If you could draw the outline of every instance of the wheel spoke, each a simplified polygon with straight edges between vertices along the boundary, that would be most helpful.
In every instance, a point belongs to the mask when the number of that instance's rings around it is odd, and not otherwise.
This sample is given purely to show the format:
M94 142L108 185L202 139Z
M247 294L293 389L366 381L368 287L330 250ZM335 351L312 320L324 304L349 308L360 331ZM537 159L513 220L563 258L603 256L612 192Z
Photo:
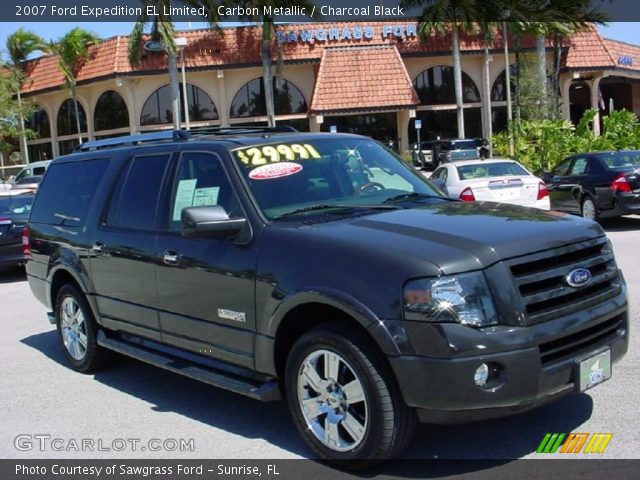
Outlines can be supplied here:
M320 393L323 386L325 382L321 378L313 366L308 361L304 366L302 373L303 378L305 379L309 387L311 387L316 393Z
M328 380L338 381L339 368L340 362L340 358L335 353L331 352L326 352L324 356L324 371L325 379Z
M360 441L363 436L365 432L365 428L363 424L355 417L351 413L347 413L346 417L341 421L342 425L352 438L356 442Z
M343 391L346 397L346 400L349 405L364 401L365 399L364 395L364 391L361 384L359 380L355 379L343 387Z
M329 416L325 419L325 434L324 441L326 445L330 448L335 448L340 446L340 439L338 431L338 424L330 421Z
M79 343L85 350L87 347L87 338L86 334L82 333L83 332L78 332L77 334Z
M318 397L314 398L306 399L301 402L302 404L303 411L308 420L314 419L323 413L326 413L321 410L321 406L320 399Z

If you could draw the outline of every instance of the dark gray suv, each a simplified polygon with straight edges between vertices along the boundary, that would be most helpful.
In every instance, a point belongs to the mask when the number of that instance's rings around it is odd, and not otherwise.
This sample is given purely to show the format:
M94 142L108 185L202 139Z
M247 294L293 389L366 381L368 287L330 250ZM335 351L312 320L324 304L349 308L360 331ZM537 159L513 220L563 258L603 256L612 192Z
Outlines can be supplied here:
M50 320L57 325L60 345L71 367L85 373L105 365L113 351L267 402L286 397L299 433L318 456L328 459L369 460L396 456L410 441L416 422L455 423L502 416L530 409L569 393L586 390L610 378L612 365L627 351L629 319L625 284L606 236L598 224L575 216L497 204L463 203L445 198L436 188L377 142L356 135L220 129L208 135L179 132L118 138L84 144L76 153L55 159L44 177L23 237L29 283L35 296L51 310Z

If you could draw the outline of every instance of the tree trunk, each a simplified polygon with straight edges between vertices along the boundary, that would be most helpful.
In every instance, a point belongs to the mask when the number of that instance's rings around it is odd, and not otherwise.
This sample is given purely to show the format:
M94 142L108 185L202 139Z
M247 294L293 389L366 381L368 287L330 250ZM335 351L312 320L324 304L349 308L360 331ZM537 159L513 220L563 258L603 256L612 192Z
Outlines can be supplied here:
M518 130L521 125L521 87L520 83L521 61L521 39L519 34L515 32L514 39L515 61L515 110L516 126Z
M491 93L490 76L490 57L488 32L485 26L484 37L484 54L483 77L483 83L484 89L482 97L485 126L484 131L484 137L488 140L489 156L492 157L492 147L491 138L493 134L492 123Z
M21 137L23 148L24 159L26 164L30 163L29 154L27 146L27 143L25 127L24 118L22 110L22 105L20 85L19 84L17 91L17 97L19 109L19 117L21 133Z
M81 127L79 114L79 110L75 87L75 80L71 87L72 98L73 100L75 113L76 127L78 135L79 144L83 143Z
M463 101L462 78L459 38L458 25L454 23L452 30L453 63L456 104L457 116L458 138L465 138L465 129L464 118Z
M539 99L540 101L540 112L544 118L547 114L547 84L546 61L546 37L543 35L537 35L536 40L537 63L538 71Z
M263 82L265 97L265 104L268 123L268 127L275 127L274 97L271 67L271 20L265 18L262 25L263 32L262 43L262 55L263 77Z
M559 76L561 57L561 48L560 41L561 39L559 35L555 34L553 38L553 63L552 82L551 86L552 90L552 118L557 118L559 110Z
M175 53L167 50L169 75L170 79L172 104L173 126L174 130L180 130L181 126L180 94L179 88L178 72Z
M503 21L503 40L504 46L505 68L505 79L507 106L508 127L509 147L509 156L513 157L515 153L514 147L513 128L512 102L511 95L511 81L509 57L508 38L508 33L507 22Z

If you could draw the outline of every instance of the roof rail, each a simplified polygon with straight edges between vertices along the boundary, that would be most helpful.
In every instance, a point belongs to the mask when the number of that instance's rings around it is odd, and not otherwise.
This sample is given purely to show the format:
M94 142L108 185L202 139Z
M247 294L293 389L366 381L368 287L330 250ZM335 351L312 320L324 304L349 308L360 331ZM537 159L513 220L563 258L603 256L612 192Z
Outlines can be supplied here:
M190 133L182 130L168 130L157 132L131 135L116 137L100 140L86 142L75 147L74 152L83 152L108 148L113 148L121 146L130 145L167 140L185 140L191 138Z
M241 133L277 133L298 132L298 130L293 127L286 125L277 125L273 127L263 126L225 126L199 127L191 128L190 132L191 134L204 135L210 134L217 135L231 135Z

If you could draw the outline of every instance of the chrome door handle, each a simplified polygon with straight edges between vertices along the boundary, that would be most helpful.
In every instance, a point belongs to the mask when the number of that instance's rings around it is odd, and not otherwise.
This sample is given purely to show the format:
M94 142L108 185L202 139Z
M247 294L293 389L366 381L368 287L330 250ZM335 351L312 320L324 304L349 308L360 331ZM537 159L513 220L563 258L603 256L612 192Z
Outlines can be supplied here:
M163 261L166 265L170 265L173 266L178 265L180 259L180 255L176 252L172 251L165 251L163 254Z

